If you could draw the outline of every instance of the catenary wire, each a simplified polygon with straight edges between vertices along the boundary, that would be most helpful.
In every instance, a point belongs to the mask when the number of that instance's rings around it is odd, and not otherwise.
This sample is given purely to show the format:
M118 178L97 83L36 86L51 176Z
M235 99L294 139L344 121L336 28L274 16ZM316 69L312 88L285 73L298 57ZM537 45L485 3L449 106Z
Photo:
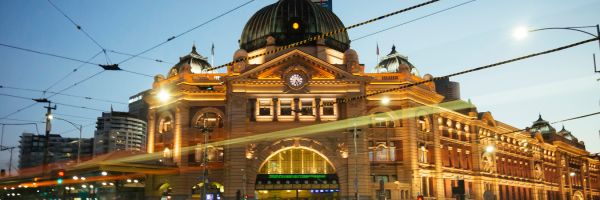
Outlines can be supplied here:
M68 94L60 93L52 91L48 91L33 89L29 88L11 87L13 86L0 85L0 89L4 88L9 89L25 91L38 92L54 94L58 95L63 96L78 98L82 99L91 100L109 103L113 103L117 104L128 105L127 103L110 100L97 98L93 98L88 96L84 96Z
M500 133L498 133L494 135L480 137L476 139L476 141L480 141L483 139L490 138L498 136L505 135L522 132L525 131L529 131L532 129L529 127L526 128L512 131ZM587 114L574 117L556 121L555 122L551 122L550 124L554 124L564 122L571 121L575 120L589 117L594 116L600 114L600 112L595 112L593 113Z
M60 105L69 107L85 109L89 110L100 111L102 112L106 110L92 108L84 106L80 106L76 105L62 103L54 101L50 101L53 103L57 105ZM35 99L36 98L31 98L20 96L8 94L2 93L0 93L0 96L6 96L20 99L29 100Z
M59 12L67 19L80 31L89 39L95 44L102 50L105 50L105 48L96 40L88 33L78 24L62 10L55 5L51 0L47 0L51 6L57 10ZM105 51L104 53L106 54Z
M118 63L119 64L125 63L126 62L134 58L146 53L163 45L175 39L188 33L205 25L222 17L251 3L255 1L256 0L249 0L242 4L229 10L198 25L179 34L174 36L170 37L166 40L141 52L131 56L128 58Z
M462 71L439 77L435 77L431 79L402 85L399 87L382 90L374 92L369 94L340 99L334 102L325 102L324 105L332 105L338 103L345 103L351 101L362 99L368 97L390 92L396 91L416 86L435 81L436 80L444 79L465 74L474 72L503 65L514 62L530 58L547 54L571 48L594 41L599 40L599 38L594 38L585 40L567 45L552 49L523 56L502 61L470 69Z
M69 77L83 67L86 63L83 63L81 64L70 72L58 80L53 83L47 88L43 91L47 91L49 90L55 86L59 83L63 81L67 78ZM92 60L102 53L103 51L101 50L93 56L91 57L87 60L88 62Z
M123 52L109 49L108 51L112 53L128 56L134 56L138 58L152 61L160 63L175 64L175 63L170 62L162 60L162 59L151 58L149 57L139 55L137 56L133 54Z
M238 62L242 62L250 60L259 57L276 53L281 51L299 46L309 42L315 41L329 36L339 34L347 31L351 29L378 21L382 19L386 18L402 13L418 8L440 1L441 0L431 0L426 2L409 7L398 10L384 15L361 22L350 26L341 28L325 33L302 40L288 45L282 46L266 52L251 56L237 59L231 62L221 65L214 67L208 68L207 71L211 71L226 67L231 66Z
M470 0L444 9L425 15L408 21L389 27L372 33L361 36L351 40L353 42L384 32L401 26L417 21L421 20L428 17L441 13L460 7L476 1L478 0Z
M0 43L0 46L2 46L6 47L20 50L48 56L64 59L82 63L99 66L103 68L104 72L105 71L107 70L104 70L104 64L89 62L91 61L85 61L80 59L72 58L55 54L51 53L43 52L31 49L21 47ZM122 71L130 73L144 76L149 77L153 77L153 76L137 72L134 72L120 68L117 70L110 70L113 71Z

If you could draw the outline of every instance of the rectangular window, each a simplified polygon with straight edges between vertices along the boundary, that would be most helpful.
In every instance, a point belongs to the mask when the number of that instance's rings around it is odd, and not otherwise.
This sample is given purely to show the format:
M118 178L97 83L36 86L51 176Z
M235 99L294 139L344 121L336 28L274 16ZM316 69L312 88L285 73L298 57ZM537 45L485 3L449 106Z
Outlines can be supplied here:
M335 99L333 98L323 98L322 100L321 98L320 109L320 117L322 121L332 121L337 120L338 113L337 108L337 104L333 104L335 103Z
M301 115L305 116L309 116L314 115L313 112L313 100L307 99L302 99L301 102Z
M281 99L279 100L280 106L280 115L283 116L290 116L292 115L293 105L293 100L291 99Z
M376 193L378 194L376 194L378 198L376 199L392 199L391 196L391 190L384 190L384 192L380 191L382 190L377 190Z
M271 113L272 107L272 100L270 99L259 99L259 113L257 113L261 116L268 116L272 115L272 111Z
M322 101L324 102L323 106L323 110L322 115L335 115L334 108L334 101L330 100L326 101Z

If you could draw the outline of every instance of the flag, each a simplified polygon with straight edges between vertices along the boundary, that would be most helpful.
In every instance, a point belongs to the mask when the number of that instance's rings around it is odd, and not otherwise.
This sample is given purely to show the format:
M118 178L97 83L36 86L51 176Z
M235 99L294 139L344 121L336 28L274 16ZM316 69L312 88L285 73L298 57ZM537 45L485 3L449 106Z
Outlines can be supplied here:
M211 51L211 55L215 56L214 55L215 53L214 50L215 50L214 43L212 43Z

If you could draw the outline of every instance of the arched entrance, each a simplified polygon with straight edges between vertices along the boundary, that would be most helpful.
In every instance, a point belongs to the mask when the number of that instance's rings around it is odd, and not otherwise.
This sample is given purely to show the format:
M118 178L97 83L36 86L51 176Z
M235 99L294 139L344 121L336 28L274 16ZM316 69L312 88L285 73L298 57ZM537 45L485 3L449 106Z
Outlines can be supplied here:
M578 191L574 192L572 199L575 200L584 200L584 197L582 192L581 191Z
M204 199L209 200L217 200L222 198L222 194L224 191L224 187L222 184L215 182L210 182L205 189L204 183L200 182L192 187L192 198ZM202 194L203 194L206 193L206 198L202 198Z
M327 158L319 152L309 148L303 147L288 147L275 152L266 159L260 166L256 181L256 187L255 196L259 199L279 199L283 200L302 199L319 199L328 200L339 199L339 183L335 168Z

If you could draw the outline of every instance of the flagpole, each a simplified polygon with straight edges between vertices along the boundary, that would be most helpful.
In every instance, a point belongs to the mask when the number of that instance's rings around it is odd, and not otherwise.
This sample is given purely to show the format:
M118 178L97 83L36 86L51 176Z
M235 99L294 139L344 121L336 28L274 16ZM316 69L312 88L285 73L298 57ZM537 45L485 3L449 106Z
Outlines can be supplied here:
M376 72L379 73L379 67L378 69L379 59L379 50L378 41L376 44L376 62L375 64Z

